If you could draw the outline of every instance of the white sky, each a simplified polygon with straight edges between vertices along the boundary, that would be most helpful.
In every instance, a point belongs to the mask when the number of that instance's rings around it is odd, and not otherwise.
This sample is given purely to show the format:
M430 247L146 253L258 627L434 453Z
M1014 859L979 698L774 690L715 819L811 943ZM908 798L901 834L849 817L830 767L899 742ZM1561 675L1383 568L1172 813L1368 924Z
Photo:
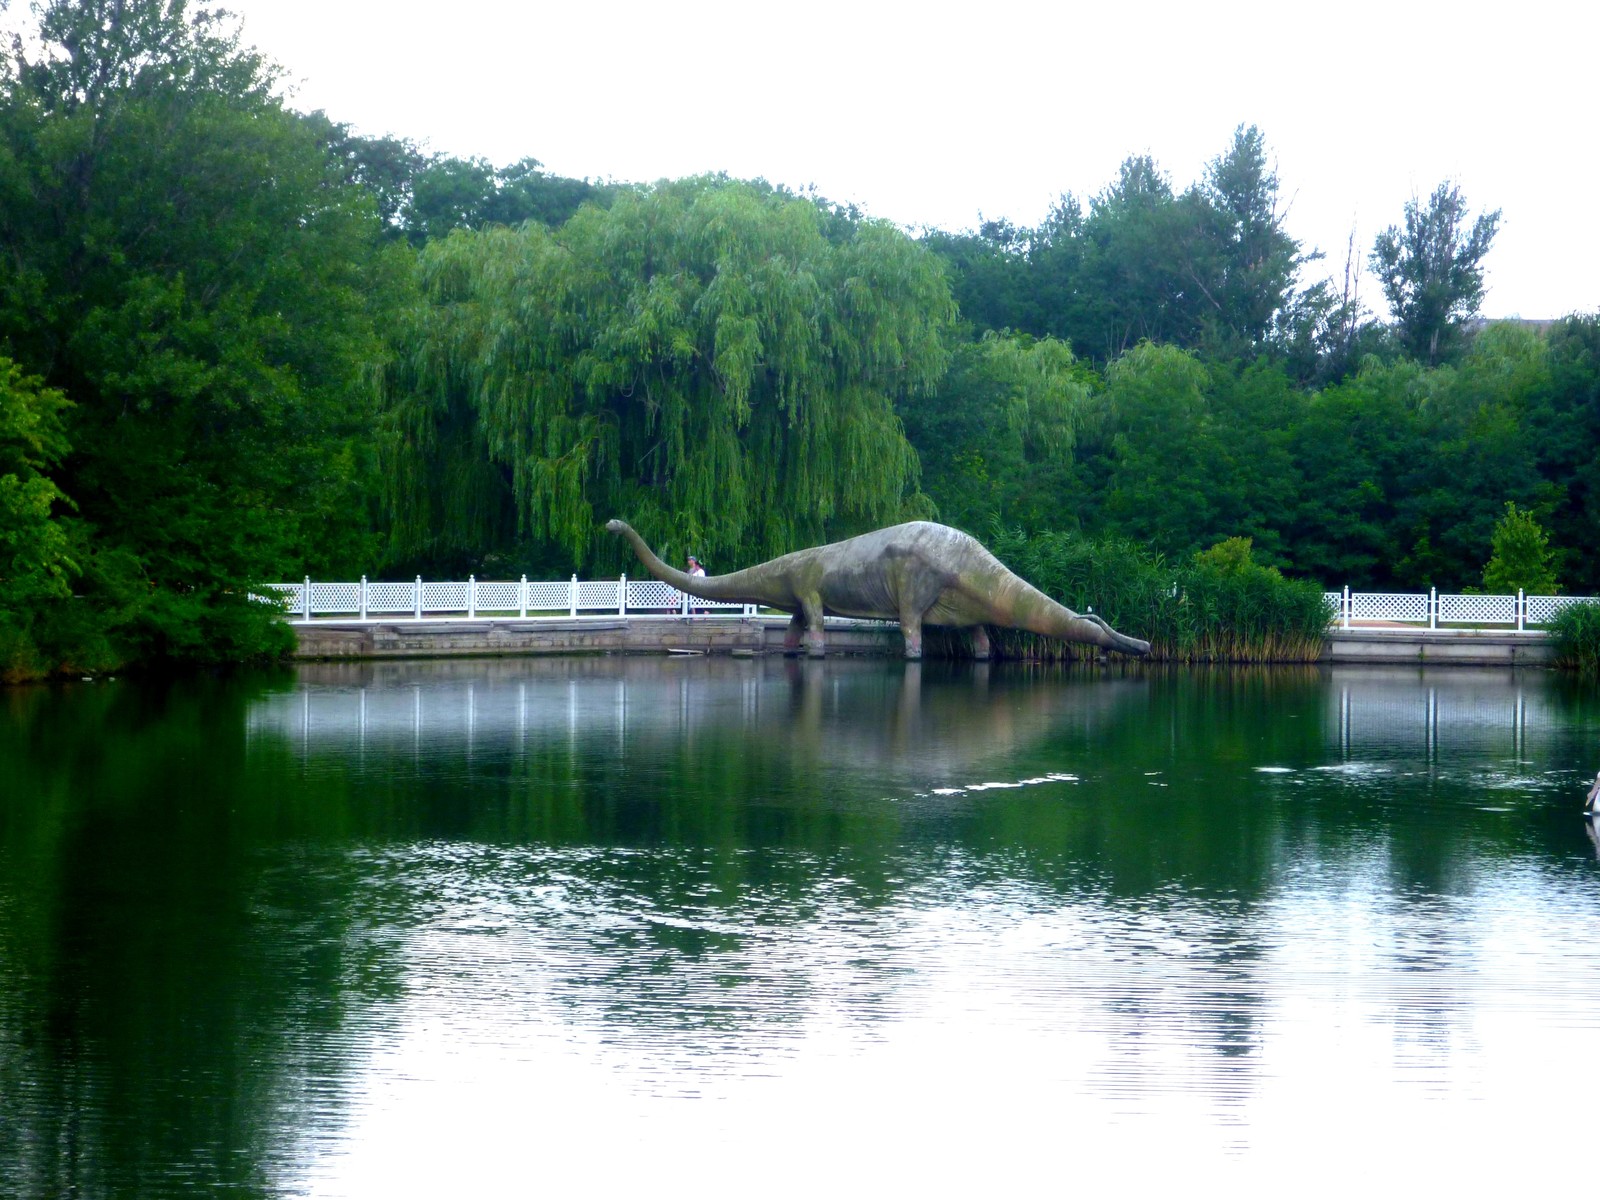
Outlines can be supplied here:
M643 181L715 170L818 190L906 226L973 227L980 212L1035 225L1061 191L1098 192L1127 155L1149 151L1181 189L1226 147L1238 123L1260 125L1275 156L1291 234L1329 255L1312 273L1340 274L1352 225L1363 262L1379 229L1401 220L1404 202L1453 177L1474 211L1502 208L1502 227L1490 256L1486 315L1537 317L1600 309L1600 157L1593 152L1594 55L1600 39L1600 7L1587 2L1510 4L1216 0L1193 3L786 3L669 0L601 3L492 0L224 0L245 18L245 37L282 64L295 82L294 104L354 124L362 133L406 135L440 151L505 163L530 155L558 174ZM1366 280L1362 299L1384 312L1376 282Z

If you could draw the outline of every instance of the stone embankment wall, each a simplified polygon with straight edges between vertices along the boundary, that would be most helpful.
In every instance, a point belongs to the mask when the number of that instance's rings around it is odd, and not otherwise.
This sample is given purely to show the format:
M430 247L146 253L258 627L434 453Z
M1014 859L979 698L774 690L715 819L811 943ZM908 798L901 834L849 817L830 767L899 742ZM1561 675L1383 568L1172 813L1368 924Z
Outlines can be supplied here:
M295 625L299 642L297 657L310 659L597 653L663 653L673 650L694 650L725 654L737 652L756 653L781 650L789 618L618 618L614 619L454 621L374 623L315 622ZM829 621L826 633L829 653L899 655L904 646L897 626Z
M613 619L361 622L318 622L296 624L300 659L386 658L605 653L665 653L676 649L725 654L779 652L789 620L784 617L617 618ZM1438 665L1546 666L1551 662L1551 643L1542 633L1474 630L1434 630L1389 627L1329 631L1321 661L1339 665L1422 663ZM897 625L829 620L827 634L828 653L899 657L904 650Z

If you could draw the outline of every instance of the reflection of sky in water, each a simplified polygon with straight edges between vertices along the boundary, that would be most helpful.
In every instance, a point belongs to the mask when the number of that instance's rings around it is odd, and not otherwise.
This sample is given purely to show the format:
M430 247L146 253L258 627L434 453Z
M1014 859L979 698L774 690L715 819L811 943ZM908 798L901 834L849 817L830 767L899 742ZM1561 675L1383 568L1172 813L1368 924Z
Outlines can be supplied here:
M855 1154L850 1180L898 1190L1039 1187L1047 1164L1070 1154L1073 1174L1136 1165L1143 1184L1193 1182L1197 1168L1267 1184L1318 1156L1318 1182L1353 1181L1387 1154L1386 1183L1479 1182L1500 1170L1526 1184L1572 1159L1588 1133L1587 1076L1597 1060L1592 994L1600 956L1571 935L1596 910L1593 887L1563 903L1537 875L1514 871L1465 900L1393 896L1380 860L1335 875L1313 862L1287 864L1290 885L1260 908L1166 894L1128 903L1001 882L957 855L898 864L911 885L889 905L863 908L846 877L823 883L799 901L778 891L719 897L710 862L690 853L674 865L700 897L667 910L625 881L597 885L590 854L425 846L375 855L366 865L380 891L409 897L374 924L405 920L405 996L348 1034L374 1046L336 1149L307 1178L314 1194L407 1195L502 1185L512 1164L526 1162L530 1187L573 1190L603 1163L606 1191L730 1194L755 1171L763 1193L800 1194L826 1185ZM1516 1145L1522 1163L1478 1153L1488 1145ZM1328 1158L1330 1134L1345 1148Z

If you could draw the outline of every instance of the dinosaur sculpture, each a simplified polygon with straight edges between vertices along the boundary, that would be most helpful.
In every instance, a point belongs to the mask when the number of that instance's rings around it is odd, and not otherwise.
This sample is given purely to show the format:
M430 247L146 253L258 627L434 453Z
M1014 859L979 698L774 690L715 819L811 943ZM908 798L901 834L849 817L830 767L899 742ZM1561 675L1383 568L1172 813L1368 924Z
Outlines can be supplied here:
M811 658L825 654L824 614L900 621L907 659L921 659L923 624L973 628L974 651L981 660L991 653L985 625L1018 629L1134 655L1149 653L1149 643L1117 633L1100 616L1075 614L1015 575L971 535L925 520L901 524L837 542L790 553L734 573L693 578L661 561L630 525L613 518L605 528L626 538L652 576L692 595L711 600L752 603L792 613L785 639L785 653L798 653L802 643Z

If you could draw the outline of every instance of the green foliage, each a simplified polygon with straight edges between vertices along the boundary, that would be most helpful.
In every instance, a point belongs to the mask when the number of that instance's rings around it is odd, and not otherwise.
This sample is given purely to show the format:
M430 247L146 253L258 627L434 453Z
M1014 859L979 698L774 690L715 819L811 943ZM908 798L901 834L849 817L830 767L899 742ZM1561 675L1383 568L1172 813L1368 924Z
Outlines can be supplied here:
M1549 546L1549 535L1540 525L1533 514L1508 501L1503 516L1493 532L1491 558L1484 568L1483 579L1485 590L1491 594L1509 594L1520 590L1532 595L1554 595L1558 591L1553 552Z
M1410 355L1430 365L1449 358L1461 341L1462 322L1476 313L1485 289L1482 261L1492 244L1500 216L1499 210L1482 214L1468 227L1468 212L1459 187L1446 181L1438 186L1425 205L1415 196L1405 204L1404 226L1390 226L1377 236L1370 261L1397 323L1402 341Z
M946 336L954 314L943 272L934 258L886 223L839 219L812 200L710 177L624 192L607 208L585 206L556 233L537 225L458 233L426 246L419 264L425 302L397 332L395 365L388 380L390 517L396 558L433 560L525 542L548 544L581 562L601 520L620 513L671 557L691 546L723 562L746 561L923 512L915 461L894 406L933 388L947 365ZM621 556L608 540L599 553Z
M1554 661L1558 666L1592 675L1600 674L1600 602L1587 601L1563 605L1548 626L1554 645Z

